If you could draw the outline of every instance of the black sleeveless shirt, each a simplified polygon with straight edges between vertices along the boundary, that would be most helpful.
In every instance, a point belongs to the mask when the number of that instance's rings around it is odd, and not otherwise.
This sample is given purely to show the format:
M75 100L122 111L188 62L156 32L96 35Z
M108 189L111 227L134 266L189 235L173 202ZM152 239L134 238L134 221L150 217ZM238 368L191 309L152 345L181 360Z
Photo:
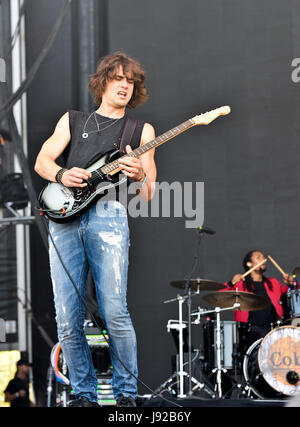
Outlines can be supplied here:
M119 150L123 132L127 117L126 113L121 119L113 119L94 113L87 113L73 110L69 110L69 124L71 136L71 140L62 155L64 159L66 168L79 167L85 169L91 165L108 152L114 150ZM141 135L145 122L138 119L131 145L132 149L137 148L140 144Z

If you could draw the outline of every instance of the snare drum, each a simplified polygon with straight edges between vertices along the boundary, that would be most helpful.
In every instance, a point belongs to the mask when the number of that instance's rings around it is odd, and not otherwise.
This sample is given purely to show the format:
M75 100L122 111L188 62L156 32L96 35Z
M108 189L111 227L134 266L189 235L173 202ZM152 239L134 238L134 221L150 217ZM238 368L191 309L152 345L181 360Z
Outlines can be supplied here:
M300 391L300 328L289 326L281 326L270 331L265 337L258 340L250 346L245 356L243 364L243 374L246 382L255 395L262 399L273 398L279 398L283 396L292 396Z
M289 321L293 319L298 318L300 317L300 289L294 289L288 291L281 296L281 301L283 309L284 319L284 320Z

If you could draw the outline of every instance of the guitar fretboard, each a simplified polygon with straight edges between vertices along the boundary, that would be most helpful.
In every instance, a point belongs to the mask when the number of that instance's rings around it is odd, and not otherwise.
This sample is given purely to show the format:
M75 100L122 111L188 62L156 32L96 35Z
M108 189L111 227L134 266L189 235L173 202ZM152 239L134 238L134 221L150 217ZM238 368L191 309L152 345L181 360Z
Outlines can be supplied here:
M151 149L156 147L160 145L177 136L177 135L194 126L194 123L192 119L190 119L185 122L175 127L170 130L159 136L153 140L137 148L128 154L124 156L133 157L137 157L150 150ZM110 173L120 170L118 160L116 160L100 168L101 173L106 174L112 174Z

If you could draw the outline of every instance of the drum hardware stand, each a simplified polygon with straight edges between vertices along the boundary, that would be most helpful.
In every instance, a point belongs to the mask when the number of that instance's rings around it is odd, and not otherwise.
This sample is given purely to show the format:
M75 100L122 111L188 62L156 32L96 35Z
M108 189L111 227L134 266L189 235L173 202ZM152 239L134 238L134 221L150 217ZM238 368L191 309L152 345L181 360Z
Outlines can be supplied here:
M223 397L225 398L228 394L229 396L235 388L238 389L239 393L240 395L241 393L241 397L245 397L248 389L248 387L243 386L241 379L239 381L238 378L237 368L238 362L239 354L240 353L235 351L235 353L233 353L234 369L233 379L234 383L231 388L227 391Z
M197 245L194 257L194 264L191 272L186 282L185 289L185 295L187 295L188 307L188 367L189 391L188 393L191 397L192 393L192 383L191 385L192 377L192 371L191 350L192 343L191 330L191 316L192 312L191 307L191 284L190 286L191 279L196 268L199 264L199 253L201 241L201 237L202 237L204 233L211 235L211 234L215 234L215 231L201 226L198 229L198 238ZM198 287L197 293L200 294L200 287ZM202 281L199 277L199 283Z
M227 391L223 397L225 398L226 396L231 394L234 389L237 389L241 398L245 398L247 394L249 387L244 385L242 379L238 377L238 370L239 358L241 354L237 349L236 346L238 345L234 344L235 348L233 354L232 352L232 357L234 365L234 371L233 378L230 379L234 382L234 383L231 388ZM242 370L242 365L240 369Z
M226 396L231 394L234 389L237 389L239 393L240 398L245 398L249 396L249 388L248 384L244 385L242 379L238 380L238 376L236 370L236 365L235 368L233 378L231 378L231 379L234 383L230 389L224 394L223 398L226 398ZM234 362L235 364L237 363L235 362Z
M216 313L217 327L216 331L217 337L216 348L217 346L217 368L212 370L212 374L217 373L216 378L216 383L215 388L217 391L219 399L220 398L224 397L222 393L222 381L221 376L222 372L227 374L227 369L222 368L221 357L221 326L220 315L221 311L235 310L240 307L240 303L237 302L231 307L224 308L216 307L212 310L204 311L192 314L193 315L198 315L198 319L196 319L195 323L200 323L200 316L207 314Z
M167 326L169 333L170 329L175 329L179 331L179 370L169 377L162 385L158 387L155 391L157 393L161 392L167 385L171 383L174 378L178 376L179 378L179 391L178 398L184 398L188 397L184 393L184 377L188 377L190 379L190 383L192 382L197 385L193 386L193 391L200 390L204 389L211 397L215 398L215 393L205 384L200 382L196 379L192 377L192 375L184 371L183 352L183 329L186 328L187 321L183 321L182 312L182 306L185 300L192 297L191 293L189 296L183 296L177 295L177 298L165 301L163 303L168 303L178 301L179 309L179 320L169 320Z

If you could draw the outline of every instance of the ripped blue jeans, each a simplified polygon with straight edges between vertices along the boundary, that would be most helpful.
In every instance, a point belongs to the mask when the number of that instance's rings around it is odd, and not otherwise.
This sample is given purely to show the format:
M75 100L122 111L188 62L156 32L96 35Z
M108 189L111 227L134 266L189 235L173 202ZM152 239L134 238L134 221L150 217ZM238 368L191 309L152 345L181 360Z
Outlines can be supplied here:
M95 285L99 312L109 335L111 361L113 366L113 390L115 398L120 394L135 398L137 393L136 379L125 369L118 359L137 377L137 354L135 332L128 312L126 299L129 243L129 233L126 208L116 200L104 201L99 200L96 204L70 223L61 224L50 222L50 230L52 237L65 265L82 296L84 296L88 269L90 268ZM75 290L58 257L54 246L49 237L49 245L50 265L54 296L58 336L67 365L71 384L77 398L85 396L92 401L97 401L97 381L89 348L84 333L83 326L85 314L85 307Z

